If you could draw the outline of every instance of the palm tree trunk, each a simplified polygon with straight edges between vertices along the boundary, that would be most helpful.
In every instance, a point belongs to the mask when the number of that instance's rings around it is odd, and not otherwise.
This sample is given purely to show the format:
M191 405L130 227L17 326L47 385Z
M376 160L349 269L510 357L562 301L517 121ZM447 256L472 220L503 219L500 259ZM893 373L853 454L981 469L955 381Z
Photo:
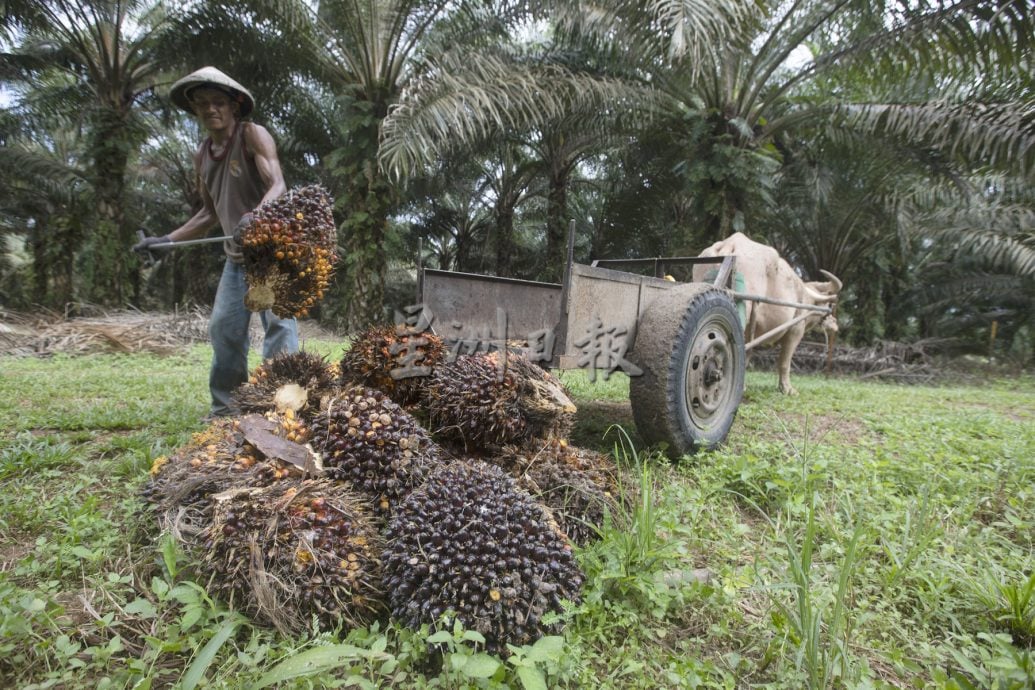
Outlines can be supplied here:
M130 285L130 248L133 243L132 233L126 226L124 214L124 182L130 151L133 145L124 117L119 113L108 111L101 114L94 131L91 152L93 160L93 182L97 216L95 231L88 241L88 259L86 263L84 293L89 300L102 305L120 305L134 292Z
M495 274L501 276L510 277L512 258L514 251L513 235L514 215L514 210L512 206L497 207L496 214L496 251Z
M33 259L32 264L33 282L31 296L32 301L37 304L46 304L48 278L51 269L48 265L46 247L44 239L47 231L46 220L40 216L35 216L30 241Z
M541 279L548 281L559 281L562 276L562 270L566 259L565 222L565 217L567 213L567 189L570 168L566 167L553 171L549 183L547 214L547 238L545 269Z
M454 255L454 262L453 269L459 271L469 271L470 256L471 234L466 223L462 223L458 229L455 239L456 245Z
M339 243L343 250L342 261L327 301L327 312L346 332L355 333L370 325L384 322L387 316L384 302L387 258L384 246L389 218L398 200L399 192L380 170L378 163L379 127L387 111L386 101L364 99L357 102L354 123L347 133L347 145L334 154L341 154L340 161L333 171L338 183L336 187L336 208L344 217L338 229Z
M384 321L384 297L387 260L384 244L387 225L386 205L373 192L355 204L338 231L345 249L344 270L338 283L338 290L341 300L340 320L348 332L354 333L372 324Z

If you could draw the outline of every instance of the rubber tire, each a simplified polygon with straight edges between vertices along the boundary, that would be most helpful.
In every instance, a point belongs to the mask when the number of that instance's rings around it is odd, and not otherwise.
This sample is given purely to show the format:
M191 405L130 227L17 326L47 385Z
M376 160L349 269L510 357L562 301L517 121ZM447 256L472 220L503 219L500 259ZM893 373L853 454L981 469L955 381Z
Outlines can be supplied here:
M743 394L746 358L743 332L733 299L725 292L705 284L690 284L668 290L649 306L637 327L637 337L629 360L643 371L640 376L630 376L630 397L634 419L640 436L650 445L664 445L667 455L675 461L685 455L715 448L724 441L732 425ZM691 367L692 355L697 366Z

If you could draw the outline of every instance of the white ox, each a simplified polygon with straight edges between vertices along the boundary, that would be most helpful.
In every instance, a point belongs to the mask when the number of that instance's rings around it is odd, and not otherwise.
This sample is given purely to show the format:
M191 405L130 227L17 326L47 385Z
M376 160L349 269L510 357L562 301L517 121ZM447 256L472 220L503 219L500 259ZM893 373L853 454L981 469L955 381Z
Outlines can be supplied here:
M842 283L837 277L826 271L820 271L830 280L826 282L804 282L774 248L752 240L738 232L704 250L699 256L708 257L732 255L736 257L735 271L743 277L743 288L738 284L738 290L748 294L788 302L822 306L836 302ZM762 345L780 344L781 348L778 360L779 389L786 394L797 394L790 382L790 368L792 357L805 332L819 323L828 337L839 329L834 315L750 300L747 305L746 343L801 316L809 315L789 328L773 334L757 344ZM715 266L703 265L694 268L694 281L705 281L709 272L715 273Z

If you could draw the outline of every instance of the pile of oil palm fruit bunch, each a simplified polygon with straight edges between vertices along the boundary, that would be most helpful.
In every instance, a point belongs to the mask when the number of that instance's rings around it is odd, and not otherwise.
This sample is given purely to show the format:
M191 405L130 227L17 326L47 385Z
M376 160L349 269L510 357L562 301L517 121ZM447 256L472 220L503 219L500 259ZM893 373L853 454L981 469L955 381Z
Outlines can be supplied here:
M593 450L574 447L564 438L553 437L542 441L506 447L491 460L506 471L526 490L550 510L565 534L577 545L586 545L594 540L598 530L607 519L621 520L620 505L627 505L632 499L624 493L616 467L609 457Z
M389 522L384 560L385 578L393 617L411 628L433 623L451 611L467 627L484 635L488 651L499 652L503 643L519 645L529 643L549 630L539 622L545 612L561 610L562 600L578 600L583 577L572 554L572 546L545 509L497 467L478 461L457 461L436 471L422 487L410 494Z
M419 402L432 371L445 359L446 351L444 343L438 335L430 332L415 332L404 325L372 326L355 340L345 353L339 365L343 382L352 382L382 391L398 404L408 406Z
M332 629L342 623L358 625L373 621L382 607L380 533L362 502L346 485L324 479L283 481L267 487L241 487L215 495L212 519L203 534L205 564L212 580L210 589L261 620L266 620L285 633L301 630L315 616L323 626Z
M329 475L347 481L370 498L375 509L386 516L397 503L424 482L431 470L443 461L444 455L416 419L379 391L356 386L347 386L330 400L326 408L311 423L313 445L322 452L324 466Z
M337 379L325 358L315 353L300 351L295 353L285 353L265 361L252 371L247 382L237 387L232 393L233 404L243 412L265 412L290 408L301 415L312 415L319 411L320 396L331 389Z
M562 602L579 600L583 579L572 550L595 539L601 526L625 513L617 467L607 456L571 445L566 438L576 408L558 379L519 353L498 351L450 356L438 336L403 326L371 328L355 336L343 357L333 364L315 353L283 354L262 363L233 395L242 416L217 422L167 460L157 461L144 497L161 516L191 514L191 540L181 539L194 552L202 580L237 607L283 631L300 631L315 622L321 629L363 624L384 615L410 627L461 624L484 635L486 651L501 653L555 631L548 613L562 613Z
M329 284L333 266L337 262L336 245L336 231L332 214L333 202L325 189L317 184L293 189L262 205L254 212L251 224L241 232L241 240L248 290L245 297L245 305L251 312L272 309L273 313L282 318L306 316L311 308L321 300Z
M496 450L507 444L566 433L570 428L576 408L555 377L520 354L501 351L493 351L461 356L436 368L427 384L424 399L430 426L437 431L450 443L464 447L469 452L479 452L485 449Z
M155 459L150 470L150 480L143 490L143 497L153 509L155 518L161 528L170 533L187 547L197 546L201 539L201 534L212 518L211 496L232 488L243 486L266 486L288 476L292 472L281 462L263 457L257 449L246 441L235 418L218 419L206 429L193 435L190 441L170 456L161 456Z

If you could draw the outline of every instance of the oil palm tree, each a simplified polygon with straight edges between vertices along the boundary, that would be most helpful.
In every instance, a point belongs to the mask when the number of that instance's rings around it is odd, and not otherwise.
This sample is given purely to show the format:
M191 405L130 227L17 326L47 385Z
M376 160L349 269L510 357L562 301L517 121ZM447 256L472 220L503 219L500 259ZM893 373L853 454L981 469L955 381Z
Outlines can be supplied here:
M664 0L647 4L626 0L559 4L555 13L555 43L593 55L595 68L632 87L623 98L614 89L606 93L610 110L648 108L653 116L641 118L644 125L670 133L672 146L682 147L685 162L677 169L694 194L699 222L707 226L702 240L716 239L743 227L750 209L773 202L767 192L781 163L780 139L798 128L830 123L864 132L922 138L927 143L1014 165L1033 154L1029 96L991 103L979 89L954 100L944 100L945 76L970 77L965 65L977 55L1016 82L1031 44L1032 10L1027 2L986 0L958 0L954 2L874 3L851 0L793 0L773 3ZM604 91L591 88L576 94L543 86L555 65L522 61L507 63L487 57L450 63L446 55L441 68L391 115L385 126L387 163L402 169L499 128L526 129L575 111L581 103L599 108ZM857 93L853 87L862 75L879 76L893 94L905 79L921 76L934 86L909 103L877 98L872 90Z
M1021 165L1032 143L1032 128L1023 126L1023 113L1030 108L1030 98L999 101L993 109L985 91L960 92L954 85L973 76L969 62L981 53L1009 72L1025 60L1023 35L1031 26L1031 11L1020 4L963 0L947 3L859 3L848 0L817 1L797 0L769 5L742 26L739 39L705 55L695 74L673 66L656 79L663 94L661 121L684 124L688 170L692 170L703 217L715 239L742 228L746 212L772 201L761 190L771 189L772 177L782 163L782 140L822 124L883 139L895 136L945 150L952 148L973 158ZM993 5L1003 5L1004 12L995 12Z
M967 351L993 354L1004 342L1023 363L1031 362L1035 354L1035 198L1027 181L998 173L987 173L915 189L903 204L902 225L911 236L923 238L929 259L918 268L915 283L902 301L913 304L925 325L925 336L950 337Z
M137 148L146 139L150 126L144 111L157 106L153 88L162 78L162 63L157 52L170 26L164 3L141 0L10 0L0 21L15 39L1 58L3 73L16 94L13 110L28 119L41 115L48 117L52 126L84 132L83 152L94 199L94 229L85 239L83 265L90 269L84 277L84 298L106 304L121 304L134 294L135 261L127 250L134 240L133 229L126 219L126 171Z
M32 285L18 285L17 292L4 290L8 299L14 300L20 292L21 302L60 308L80 298L74 278L80 272L76 270L76 254L85 234L90 214L87 206L92 198L90 183L84 171L76 166L78 147L74 133L58 132L45 144L22 139L7 140L5 146L0 147L0 167L6 169L4 191L0 198L0 237L18 240L30 249Z
M449 51L433 57L426 75L405 93L386 118L382 130L381 164L400 177L424 170L440 157L475 155L503 141L510 152L501 160L497 238L496 272L504 276L512 270L508 256L514 251L507 222L517 205L543 198L545 229L541 260L535 277L550 280L560 279L569 215L568 195L580 164L615 147L617 141L629 141L629 121L644 113L652 95L637 81L627 75L604 74L591 60L548 44L530 47L504 42L475 51ZM519 154L524 162L506 175L506 159Z
M481 161L469 159L463 160L443 161L425 175L408 181L408 202L403 214L417 219L410 223L407 239L407 246L411 256L422 250L421 265L428 265L427 258L432 258L439 269L469 272L484 272L488 265L486 247L494 226L493 202L489 179L484 176Z

